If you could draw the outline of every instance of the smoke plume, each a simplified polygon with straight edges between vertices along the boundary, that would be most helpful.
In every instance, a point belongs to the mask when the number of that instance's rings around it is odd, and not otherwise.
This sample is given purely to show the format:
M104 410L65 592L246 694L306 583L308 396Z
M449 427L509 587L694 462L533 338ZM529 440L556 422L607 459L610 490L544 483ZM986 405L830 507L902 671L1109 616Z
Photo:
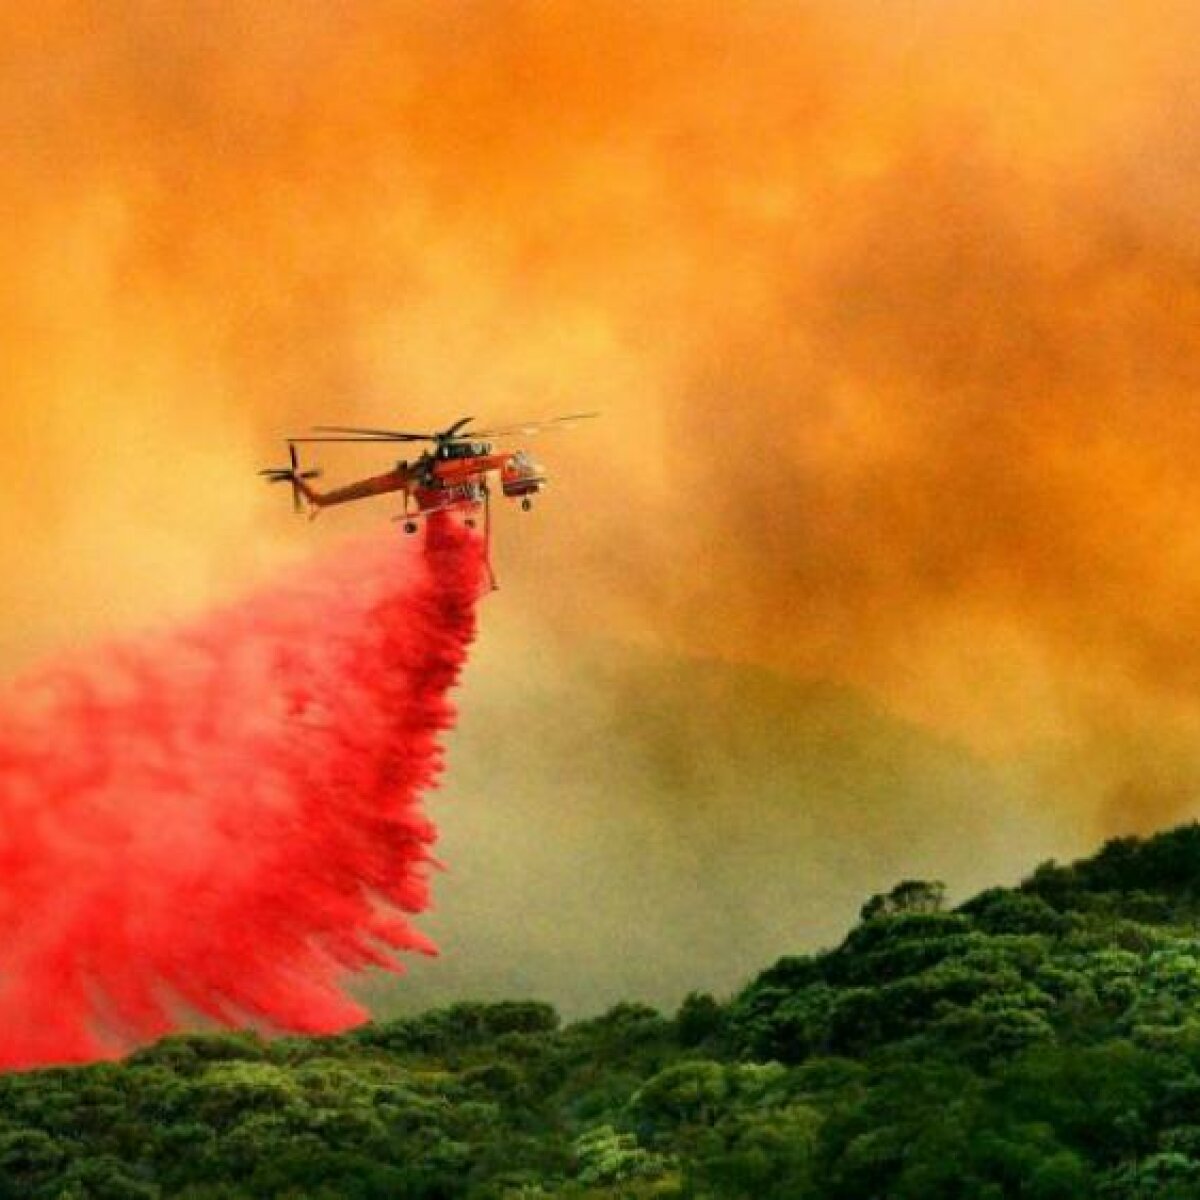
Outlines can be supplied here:
M431 527L425 554L393 538L357 543L317 567L183 628L112 645L41 669L10 689L0 710L0 1066L89 1060L197 1020L311 1032L338 1030L365 1014L340 988L344 974L367 965L395 966L394 951L434 949L405 917L426 908L434 827L419 806L420 793L436 781L442 761L438 738L454 716L446 694L460 672L473 631L481 564L478 539L458 527Z
M828 752L793 738L800 778L785 804L754 741L712 742L709 729L778 719L729 690L695 695L711 723L620 722L604 761L660 765L620 781L666 841L695 844L693 761L727 744L722 770L764 783L727 799L732 845L784 845L797 828L836 831L836 854L773 874L787 944L840 928L865 894L920 871L952 875L964 837L959 796L998 838L987 870L1084 852L1098 837L1195 815L1200 794L1200 405L1200 76L1194 66L1200 11L1194 0L805 0L655 0L479 0L471 3L164 0L117 5L61 0L0 12L0 115L4 120L0 391L0 668L9 673L49 651L211 605L288 558L306 538L251 484L284 433L322 422L439 429L461 414L492 422L598 408L603 419L538 449L553 486L531 517L496 521L504 584L480 650L490 657L463 713L475 745L525 747L541 701L514 718L513 687L544 699L569 690L576 740L607 736L603 711L635 709L663 684L600 674L579 650L597 632L658 662L705 660L848 689L910 730L921 751L904 787L805 784ZM533 815L567 812L573 837L588 827L574 749L543 742L479 791L454 797L464 847L479 848L477 945L496 945L504 920L544 879L525 851L561 862ZM597 975L630 958L614 931L599 950L589 878L624 896L644 891L641 847L604 838L595 871L566 873L543 926L546 963L596 953ZM924 789L946 738L983 762L974 783ZM339 481L389 466L370 449L332 447L309 460ZM672 936L687 945L711 923L681 883ZM758 903L762 864L710 899L725 912ZM845 896L786 890L835 859ZM511 820L512 856L482 852L497 820ZM870 856L851 820L900 833ZM1055 826L1047 832L1011 800L1010 776ZM918 863L904 834L919 816L929 844ZM371 525L381 506L364 505L338 524ZM687 753L665 755L678 729L691 732ZM699 983L690 963L675 974L681 988ZM576 901L587 920L557 919Z

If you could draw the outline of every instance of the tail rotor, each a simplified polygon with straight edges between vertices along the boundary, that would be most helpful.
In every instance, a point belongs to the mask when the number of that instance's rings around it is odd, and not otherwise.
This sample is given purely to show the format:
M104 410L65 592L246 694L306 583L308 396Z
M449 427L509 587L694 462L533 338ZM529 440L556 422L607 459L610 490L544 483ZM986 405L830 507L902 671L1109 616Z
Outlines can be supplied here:
M289 483L292 488L293 505L295 513L301 513L304 509L305 492L301 482L321 477L320 469L312 469L301 471L295 443L288 442L290 466L286 468L267 468L258 473L270 483Z

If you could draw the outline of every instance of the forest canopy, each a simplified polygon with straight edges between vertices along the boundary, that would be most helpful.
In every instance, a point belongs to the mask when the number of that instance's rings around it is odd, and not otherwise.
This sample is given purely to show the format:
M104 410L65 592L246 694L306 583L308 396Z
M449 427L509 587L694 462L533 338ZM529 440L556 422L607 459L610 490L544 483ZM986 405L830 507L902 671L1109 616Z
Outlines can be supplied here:
M864 903L860 921L834 949L781 959L728 999L694 993L670 1016L633 1002L569 1026L542 1003L459 1004L409 1019L369 1024L337 1037L263 1039L252 1034L197 1034L167 1038L119 1062L0 1076L0 1197L232 1200L239 1197L471 1197L524 1200L540 1197L950 1198L1200 1198L1200 824L1142 839L1124 838L1075 865L1044 864L1016 888L992 888L951 910L937 881L908 880Z

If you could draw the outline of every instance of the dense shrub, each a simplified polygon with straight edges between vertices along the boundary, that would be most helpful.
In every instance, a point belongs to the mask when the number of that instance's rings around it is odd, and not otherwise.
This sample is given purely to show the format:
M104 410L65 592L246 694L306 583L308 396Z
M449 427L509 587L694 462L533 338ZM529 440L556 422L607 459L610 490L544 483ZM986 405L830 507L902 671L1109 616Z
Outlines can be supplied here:
M948 913L939 886L912 880L870 901L842 944L824 953L780 959L727 1002L693 992L671 1019L636 1003L563 1028L551 1007L537 1003L464 1004L319 1040L216 1034L168 1038L118 1064L0 1076L0 1198L240 1200L244 1197L575 1198L755 1197L762 1200L1026 1198L1050 1200L1200 1197L1200 826L1189 826L1146 841L1119 838L1085 863L1041 866L1019 889L990 889Z

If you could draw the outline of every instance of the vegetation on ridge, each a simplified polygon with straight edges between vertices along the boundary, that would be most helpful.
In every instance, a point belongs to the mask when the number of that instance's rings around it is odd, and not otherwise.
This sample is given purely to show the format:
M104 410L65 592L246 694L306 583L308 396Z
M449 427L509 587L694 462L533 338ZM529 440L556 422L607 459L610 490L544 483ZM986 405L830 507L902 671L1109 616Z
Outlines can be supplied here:
M224 1034L167 1038L119 1063L0 1076L0 1197L142 1198L337 1197L487 1198L708 1197L933 1200L1200 1198L1200 826L1190 825L1145 840L1121 839L1074 866L1043 865L1019 888L990 890L947 912L940 885L913 880L866 902L860 923L831 951L782 959L726 1002L692 994L672 1018L633 1003L563 1028L551 1008L537 1003L461 1004L413 1019L369 1025L338 1037L261 1039Z

